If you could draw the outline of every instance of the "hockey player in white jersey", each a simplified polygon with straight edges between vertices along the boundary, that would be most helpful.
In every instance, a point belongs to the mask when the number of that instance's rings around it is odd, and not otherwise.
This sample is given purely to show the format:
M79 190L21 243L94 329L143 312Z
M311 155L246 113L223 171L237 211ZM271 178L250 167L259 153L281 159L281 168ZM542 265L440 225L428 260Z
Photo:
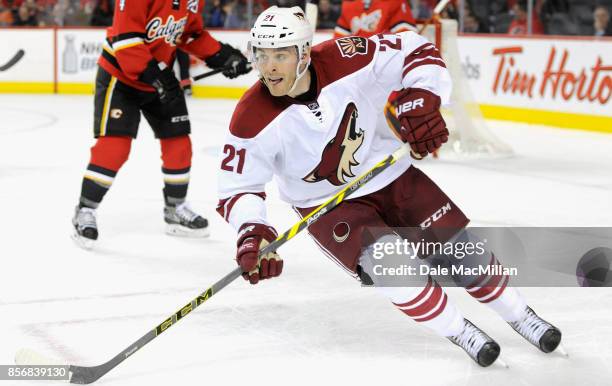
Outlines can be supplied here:
M311 47L312 30L299 7L285 8L271 7L260 15L251 31L249 46L251 60L259 72L261 82L250 88L237 105L224 146L219 175L219 212L238 232L236 260L244 272L243 277L253 283L282 274L283 262L275 252L258 259L258 251L278 235L267 219L265 205L265 186L275 175L282 200L292 205L301 216L305 215L407 141L414 152L423 157L436 150L448 139L448 129L438 109L451 97L451 79L437 48L414 32L374 36L370 38L344 37ZM469 220L441 189L405 157L385 170L337 207L309 226L309 232L321 249L335 262L364 283L374 283L385 293L397 308L419 323L460 346L481 366L490 366L497 358L501 349L495 341L465 318L433 277L424 276L418 285L387 288L373 272L371 256L373 245L415 236L401 233L396 227L418 227L441 231L427 233L427 238L442 242L475 239L465 227ZM493 309L519 333L543 352L555 351L561 340L561 331L532 312L516 288L508 286L508 275L452 277L475 298ZM391 133L382 114L388 95L399 90L398 117L403 127L399 133ZM492 252L486 250L477 264L500 265ZM460 263L454 256L446 256L452 265ZM368 229L384 230L372 237ZM452 235L444 229L455 229Z

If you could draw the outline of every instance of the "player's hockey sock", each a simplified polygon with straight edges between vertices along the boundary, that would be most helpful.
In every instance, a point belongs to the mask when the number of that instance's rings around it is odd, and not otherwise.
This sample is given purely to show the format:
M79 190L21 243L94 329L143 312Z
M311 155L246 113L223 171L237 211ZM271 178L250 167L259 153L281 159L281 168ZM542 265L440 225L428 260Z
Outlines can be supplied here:
M516 288L508 286L510 278L507 274L503 273L503 267L492 252L485 248L484 253L465 256L461 259L450 259L454 264L458 264L472 268L476 267L486 269L488 273L484 273L476 277L473 275L455 275L453 278L457 284L463 286L470 295L480 302L486 304L500 315L506 322L512 322L521 319L524 315L526 308L526 302L520 293ZM466 229L455 238L455 242L459 241L486 244L481 241L479 237Z
M400 281L396 281L396 276L390 277L374 273L381 271L373 269L375 265L381 264L388 267L396 267L402 265L420 265L422 260L409 258L415 254L409 251L387 254L381 259L376 257L375 246L386 245L396 245L404 239L394 234L388 234L376 239L376 241L367 247L359 258L359 265L361 269L381 292L401 311L420 324L433 330L440 335L445 337L454 336L460 333L464 327L463 316L453 303L448 299L447 295L440 285L429 275L410 275L404 283L399 276Z
M112 184L118 171L128 158L131 146L131 138L127 137L99 137L95 144L91 149L91 155L90 162L85 172L82 184L79 206L93 208L97 207Z
M500 315L505 320L509 322L515 321L521 318L525 311L526 304L524 299L515 287L508 287L509 275L501 273L499 274L482 274L465 287L466 290L469 294L480 302L486 304ZM503 267L492 253L489 265L491 271L495 273L495 269L501 270Z
M424 326L431 329L440 335L445 337L452 336L459 334L463 327L463 317L461 313L454 304L448 299L447 295L440 285L433 279L429 277L426 286L421 288L407 287L381 287L380 290L387 295L396 307L415 321Z
M164 187L163 191L166 205L175 206L184 202L186 197L189 183L192 152L192 147L190 139L188 135L183 136L163 139L160 140L162 155L162 171L164 179Z

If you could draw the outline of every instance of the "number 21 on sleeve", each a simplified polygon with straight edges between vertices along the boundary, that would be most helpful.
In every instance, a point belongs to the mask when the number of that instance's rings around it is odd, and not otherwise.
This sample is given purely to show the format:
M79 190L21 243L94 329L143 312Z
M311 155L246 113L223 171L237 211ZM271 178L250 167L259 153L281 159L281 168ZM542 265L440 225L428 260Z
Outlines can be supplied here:
M230 144L226 144L223 149L225 156L221 164L221 169L231 172L235 172L239 174L242 174L246 153L246 149L241 149L237 150L234 146ZM233 160L237 157L237 161Z

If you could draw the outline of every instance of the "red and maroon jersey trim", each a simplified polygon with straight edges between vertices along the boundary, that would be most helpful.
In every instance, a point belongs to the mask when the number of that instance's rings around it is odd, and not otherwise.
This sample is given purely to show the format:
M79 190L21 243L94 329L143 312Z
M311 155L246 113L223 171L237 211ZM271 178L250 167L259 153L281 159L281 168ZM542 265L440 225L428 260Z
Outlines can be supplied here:
M418 67L425 65L437 65L445 68L446 66L440 54L439 50L431 43L427 43L420 46L414 50L405 58L404 63L403 72L402 76L404 77L412 70Z

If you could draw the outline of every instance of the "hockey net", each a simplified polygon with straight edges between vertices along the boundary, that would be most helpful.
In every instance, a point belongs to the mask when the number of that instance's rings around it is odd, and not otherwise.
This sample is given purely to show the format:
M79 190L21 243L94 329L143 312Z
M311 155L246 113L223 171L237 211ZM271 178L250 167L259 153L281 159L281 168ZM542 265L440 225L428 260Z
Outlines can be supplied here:
M418 26L424 36L425 36L439 47L442 56L453 80L453 90L451 96L451 104L442 110L449 129L450 134L448 143L441 148L438 155L442 158L466 158L507 157L513 154L511 147L495 136L489 128L473 95L462 67L458 46L458 28L457 21L453 20L442 19L433 23L427 24L422 23Z

